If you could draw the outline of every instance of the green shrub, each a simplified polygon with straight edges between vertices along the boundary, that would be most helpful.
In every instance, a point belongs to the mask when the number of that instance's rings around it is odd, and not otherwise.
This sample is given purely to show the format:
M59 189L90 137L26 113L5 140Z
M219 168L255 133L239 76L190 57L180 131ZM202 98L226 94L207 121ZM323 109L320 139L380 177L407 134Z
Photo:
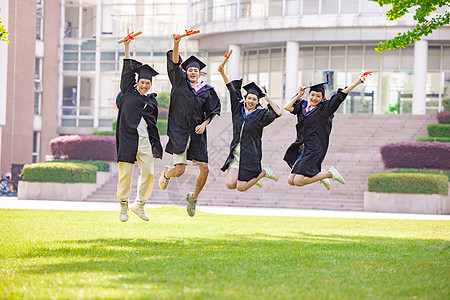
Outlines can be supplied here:
M116 135L116 131L94 131L90 134L93 135L99 135L114 136Z
M168 120L166 119L159 119L157 120L157 124L158 130L160 135L166 135L167 133L167 126Z
M420 142L444 142L448 143L450 142L450 138L448 137L429 137L427 138L417 138L417 141Z
M96 183L97 166L81 163L73 163L51 162L46 162L44 163L26 164L23 169L22 174L23 175L22 179L26 181L35 182L47 182L70 183Z
M427 128L429 137L445 137L449 138L450 136L450 124L429 124Z
M403 170L398 169L394 171L391 171L391 173L411 173L428 174L443 175L447 176L449 181L450 181L450 172L438 171L431 171L424 169L418 169L420 170L415 169L411 169Z
M444 175L425 174L403 173L379 173L370 175L368 179L368 189L370 192L387 193L396 193L419 194L435 194L448 195L448 178Z
M114 132L118 129L116 129L117 127L117 119L115 119L112 124L112 128Z
M73 160L56 160L51 162L70 163L79 163L93 165L97 167L98 171L103 172L109 172L109 165L107 162L101 161L95 161L89 160L91 161Z
M446 98L442 100L442 104L445 110L446 111L450 111L450 98Z

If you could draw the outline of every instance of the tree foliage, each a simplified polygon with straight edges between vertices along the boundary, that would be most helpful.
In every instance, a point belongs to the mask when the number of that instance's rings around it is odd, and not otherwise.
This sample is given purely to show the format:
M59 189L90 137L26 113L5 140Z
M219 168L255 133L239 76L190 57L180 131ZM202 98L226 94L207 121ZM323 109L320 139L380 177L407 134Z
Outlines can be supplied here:
M396 49L400 47L403 47L421 39L421 37L431 34L436 28L450 23L450 13L448 10L441 14L437 14L433 17L429 16L439 7L450 7L450 1L446 0L368 0L370 1L377 2L380 6L391 5L393 6L386 14L388 20L392 21L400 18L415 8L415 13L413 17L417 22L416 26L412 29L406 32L400 33L395 37L384 42L380 42L375 51L381 52L385 50Z
M7 38L7 36L10 34L7 31L7 30L4 24L2 22L0 17L0 40L5 42L10 43L10 42ZM1 8L0 10L1 12Z

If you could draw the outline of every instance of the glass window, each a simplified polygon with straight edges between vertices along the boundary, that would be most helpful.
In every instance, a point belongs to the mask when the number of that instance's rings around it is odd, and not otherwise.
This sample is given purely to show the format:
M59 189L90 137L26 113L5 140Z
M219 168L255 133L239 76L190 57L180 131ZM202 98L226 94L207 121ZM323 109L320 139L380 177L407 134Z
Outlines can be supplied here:
M66 6L65 9L65 28L64 37L67 38L77 38L79 33L79 7Z
M35 81L40 81L41 79L41 67L42 59L40 58L36 58L35 61Z
M338 6L339 2L335 0L322 0L322 7L321 14L338 14Z
M64 61L78 61L78 53L70 52L64 52L63 59L64 57Z
M77 77L71 76L64 76L63 81L63 101L62 105L63 107L63 115L68 115L75 116L76 114L76 108L78 100L77 99Z
M38 40L42 40L43 34L43 14L42 9L43 9L41 4L38 0L36 7L36 39Z
M259 18L267 16L266 11L266 6L267 0L254 0L252 1L251 12L251 17L254 18Z
M83 113L80 110L80 116L81 114L86 115L91 115L94 101L94 81L92 78L88 77L81 77L80 84L80 104L79 106L85 109Z
M361 70L362 68L362 56L349 56L347 59L347 69L352 70Z
M331 50L331 55L334 56L345 56L345 46L333 46Z
M285 15L288 16L296 16L300 15L301 1L295 0L285 0Z
M348 53L349 57L351 55L355 55L362 56L363 52L363 47L361 46L348 46Z
M101 55L101 60L104 61L113 61L117 60L115 58L115 52L102 52Z
M344 69L345 67L345 57L332 57L331 60L331 68L334 69Z
M381 8L379 4L375 2L363 0L361 0L361 13L367 13L365 14L372 13L381 13Z
M329 48L328 46L326 47L316 47L315 50L315 55L318 56L329 56Z
M359 12L359 5L360 1L366 1L364 0L344 0L346 1L341 1L341 14L358 14Z
M315 60L315 69L318 70L328 69L328 57L316 57Z
M34 107L34 113L35 115L39 115L40 114L41 100L42 93L40 92L35 92Z
M86 6L82 8L82 37L85 38L91 38L95 37L96 31L96 6Z
M306 15L318 15L319 11L319 1L315 0L303 0L303 14Z
M39 161L39 155L40 133L36 131L34 132L33 133L33 148L32 159L33 163L38 163Z
M399 57L397 56L391 56L387 55L382 57L383 67L383 69L390 70L398 70L399 68Z
M81 61L95 61L95 52L92 52L84 53L82 51L81 56Z
M283 0L269 0L269 8L268 13L269 11L269 16L282 16L282 10Z

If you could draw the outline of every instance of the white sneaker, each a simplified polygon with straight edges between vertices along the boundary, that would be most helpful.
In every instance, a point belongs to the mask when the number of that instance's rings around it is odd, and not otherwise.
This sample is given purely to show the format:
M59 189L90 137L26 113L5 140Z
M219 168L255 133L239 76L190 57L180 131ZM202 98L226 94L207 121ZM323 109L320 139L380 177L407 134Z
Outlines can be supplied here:
M271 179L275 181L278 181L278 177L270 168L265 165L263 165L262 168L266 173L265 177L269 179Z
M126 222L128 219L128 202L120 202L121 206L121 209L119 217L122 222Z
M193 193L189 193L186 195L186 199L188 203L187 207L187 211L188 215L192 217L195 215L196 211L196 209L197 199L194 199L193 197Z
M323 178L325 179L320 180L320 184L321 182L327 190L330 190L330 180L327 178ZM327 171L323 169L322 172L327 172Z
M170 180L170 178L166 178L165 175L170 169L170 166L166 166L168 165L164 166L160 176L159 179L159 186L161 190L165 190L166 189L168 184Z
M344 179L340 174L334 167L330 167L328 171L332 174L333 177L331 178L335 181L339 182L343 184L345 184L345 180Z
M130 206L130 210L132 211L139 217L145 221L149 221L149 217L146 215L144 207L145 203L144 204L138 201L136 201Z
M259 180L254 184L260 188L264 187L263 186L263 183Z
M324 185L324 187L328 190L330 190L330 180L327 178L320 180L320 183Z

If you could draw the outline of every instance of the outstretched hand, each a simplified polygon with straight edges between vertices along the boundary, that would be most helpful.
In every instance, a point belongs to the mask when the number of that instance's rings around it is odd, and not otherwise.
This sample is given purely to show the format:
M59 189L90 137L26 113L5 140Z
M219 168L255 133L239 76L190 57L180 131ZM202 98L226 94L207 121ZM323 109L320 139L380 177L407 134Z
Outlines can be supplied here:
M199 134L203 134L205 130L206 126L205 124L201 124L197 126L196 125L195 132L195 133Z
M221 74L224 74L225 71L223 66L220 64L218 68L218 72Z
M174 43L179 43L181 39L181 35L179 34L173 34L173 39Z
M298 89L298 96L301 97L304 95L305 91L305 89L301 86L299 86Z

